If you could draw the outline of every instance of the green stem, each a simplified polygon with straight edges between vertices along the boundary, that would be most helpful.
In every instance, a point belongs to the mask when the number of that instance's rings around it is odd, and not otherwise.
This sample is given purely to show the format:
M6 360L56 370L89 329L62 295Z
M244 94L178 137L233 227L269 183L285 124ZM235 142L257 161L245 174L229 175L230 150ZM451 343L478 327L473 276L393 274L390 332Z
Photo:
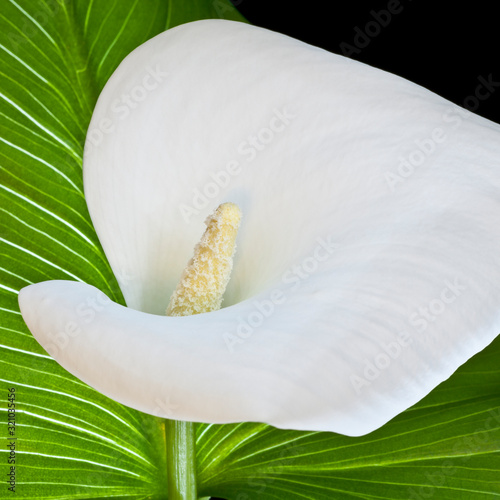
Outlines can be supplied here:
M171 420L165 420L167 455L168 500L197 500L196 467L195 436L195 428L193 422L186 422Z

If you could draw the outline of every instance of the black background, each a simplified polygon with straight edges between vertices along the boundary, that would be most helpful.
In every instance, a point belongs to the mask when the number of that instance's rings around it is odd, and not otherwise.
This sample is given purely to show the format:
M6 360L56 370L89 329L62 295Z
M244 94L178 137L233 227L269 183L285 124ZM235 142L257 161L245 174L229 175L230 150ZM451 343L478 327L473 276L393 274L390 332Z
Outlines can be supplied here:
M344 55L348 44L356 50L349 57L401 76L433 91L449 100L500 124L500 19L494 7L498 3L493 1L455 2L412 0L394 0L354 2L347 0L340 2L334 0L294 3L290 1L254 0L233 0L233 4L252 24L280 32L330 51ZM488 80L488 74L498 85L489 97L480 101L473 98L480 76ZM377 28L374 14L389 8L399 13L392 14L387 26ZM369 34L368 41L363 48L355 46L355 35L367 30Z

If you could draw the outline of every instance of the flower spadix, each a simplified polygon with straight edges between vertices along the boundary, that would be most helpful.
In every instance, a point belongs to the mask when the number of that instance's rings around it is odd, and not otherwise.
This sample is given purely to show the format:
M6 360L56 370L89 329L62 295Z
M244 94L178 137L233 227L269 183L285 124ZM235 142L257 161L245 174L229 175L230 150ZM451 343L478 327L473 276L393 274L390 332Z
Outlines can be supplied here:
M186 316L219 310L231 273L237 233L240 224L241 214L239 207L233 203L224 203L206 220L207 228L200 242L195 248L195 252L184 272L179 283L170 300L166 313L170 316Z
M21 312L33 334L64 368L111 398L145 412L160 414L161 402L170 401L168 418L218 423L256 420L284 428L333 431L355 436L371 432L422 398L498 335L500 328L500 267L497 262L500 245L500 126L457 107L417 85L390 74L266 30L235 22L208 20L176 27L143 44L126 58L111 77L98 100L89 129L84 164L85 193L93 223L129 307L108 302L89 284L56 281L33 285L20 292ZM184 317L164 317L167 304L209 214L225 200L233 200L246 215L238 236L238 250L222 310ZM91 316L78 314L90 299L102 305ZM57 343L68 324L77 324L79 333Z

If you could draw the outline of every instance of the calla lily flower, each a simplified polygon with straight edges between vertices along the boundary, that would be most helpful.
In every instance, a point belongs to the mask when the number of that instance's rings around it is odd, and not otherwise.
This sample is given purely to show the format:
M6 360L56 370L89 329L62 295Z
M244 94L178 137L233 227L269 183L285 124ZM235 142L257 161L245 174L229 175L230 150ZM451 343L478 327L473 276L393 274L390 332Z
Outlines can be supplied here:
M84 163L85 194L93 223L128 306L116 305L90 284L65 281L44 282L22 289L19 298L22 314L33 335L65 369L112 399L144 412L179 420L216 423L256 421L287 429L332 431L356 437L373 431L424 397L472 356L486 347L500 332L500 170L500 126L456 106L432 92L399 77L264 29L231 21L205 20L170 29L137 48L120 64L100 95L88 132ZM184 317L165 317L168 301L204 228L203 221L219 204L234 201L243 213L232 274L221 310Z

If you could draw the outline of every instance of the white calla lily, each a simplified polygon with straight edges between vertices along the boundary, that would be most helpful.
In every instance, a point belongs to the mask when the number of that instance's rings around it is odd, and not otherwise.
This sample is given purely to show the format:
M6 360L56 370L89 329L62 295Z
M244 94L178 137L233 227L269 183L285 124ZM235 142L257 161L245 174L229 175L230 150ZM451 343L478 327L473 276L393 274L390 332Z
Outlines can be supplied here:
M425 396L472 356L487 346L500 332L500 267L497 262L500 245L500 126L457 107L425 89L396 76L263 29L236 22L209 19L170 29L134 50L115 71L100 96L89 129L84 165L85 194L95 228L129 307L114 304L89 284L59 281L40 283L23 289L19 297L22 314L33 335L64 368L109 397L146 413L162 414L162 402L169 402L163 415L173 419L219 423L257 420L282 428L339 432L353 437L373 431ZM204 218L226 200L239 204L243 214L235 263L222 310L188 317L164 317L170 296L202 232Z

